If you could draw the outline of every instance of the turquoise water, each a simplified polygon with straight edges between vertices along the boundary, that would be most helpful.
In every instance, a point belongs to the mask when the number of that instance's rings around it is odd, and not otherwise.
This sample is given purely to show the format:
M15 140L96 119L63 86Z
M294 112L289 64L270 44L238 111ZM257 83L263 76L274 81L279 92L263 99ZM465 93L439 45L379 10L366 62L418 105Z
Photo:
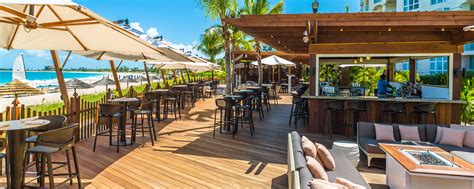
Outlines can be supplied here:
M51 72L47 71L37 72L28 72L27 70L26 75L27 80L32 80L30 81L39 80L47 80L56 79L56 73L52 71ZM65 79L69 79L76 78L80 79L81 78L95 77L98 76L106 75L106 73L95 73L75 72L64 72L63 74ZM2 85L11 81L12 79L12 72L10 71L0 71L0 85Z

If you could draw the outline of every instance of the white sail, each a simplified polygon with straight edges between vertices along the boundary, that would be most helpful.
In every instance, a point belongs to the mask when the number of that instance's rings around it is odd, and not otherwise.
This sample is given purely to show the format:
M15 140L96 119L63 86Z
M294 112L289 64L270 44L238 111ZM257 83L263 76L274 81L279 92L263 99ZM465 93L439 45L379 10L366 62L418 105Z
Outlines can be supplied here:
M24 63L23 55L22 54L17 57L16 58L13 65L12 76L12 80L18 80L22 81L26 80L25 68Z

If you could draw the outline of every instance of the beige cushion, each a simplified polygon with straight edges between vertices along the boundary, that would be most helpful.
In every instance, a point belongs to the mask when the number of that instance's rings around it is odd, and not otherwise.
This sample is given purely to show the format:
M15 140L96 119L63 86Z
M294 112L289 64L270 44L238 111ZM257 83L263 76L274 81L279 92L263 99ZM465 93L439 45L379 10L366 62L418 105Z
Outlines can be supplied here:
M436 138L435 139L435 143L439 143L440 142L443 130L443 127L438 126L437 129Z
M474 148L474 131L466 131L466 132L463 142L463 146L466 147Z
M394 135L393 126L390 125L374 124L375 128L376 138L377 141L395 141Z
M317 149L318 149L318 153L317 154L325 168L332 171L336 169L335 161L328 149L323 145L318 143L316 143Z
M337 177L335 182L338 184L345 186L349 189L366 189L366 187L356 184L355 184L352 182L346 179L345 179L338 177Z
M307 166L311 173L314 178L325 180L328 180L328 176L323 167L317 160L312 157L308 156L306 156Z
M301 139L303 151L305 156L309 156L315 158L316 160L317 156L317 148L315 144L306 137L304 136L302 136Z
M450 145L460 147L462 147L466 131L464 130L447 128L443 128L443 131L441 137L440 144Z
M348 189L348 187L335 183L331 183L325 180L317 179L312 179L314 180L310 181L309 185L311 188L312 189Z
M419 137L418 127L408 126L404 126L400 125L399 127L401 138L401 140L412 141L420 141L420 135Z

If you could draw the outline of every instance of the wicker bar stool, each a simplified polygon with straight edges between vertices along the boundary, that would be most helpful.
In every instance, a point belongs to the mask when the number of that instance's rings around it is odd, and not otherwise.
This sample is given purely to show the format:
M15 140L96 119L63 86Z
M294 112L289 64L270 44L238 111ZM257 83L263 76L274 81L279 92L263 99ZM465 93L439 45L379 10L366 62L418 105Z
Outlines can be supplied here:
M436 124L438 124L437 120L436 109L436 104L434 103L422 103L417 105L416 105L410 115L410 122L412 122L414 113L415 114L418 114L419 118L419 123L425 124L425 115L432 115Z
M176 91L172 91L168 93L167 93L164 99L164 115L166 119L170 113L173 113L176 121L178 119L178 115L179 115L179 119L181 119L181 115L179 105L179 97L180 93Z
M113 136L117 136L117 152L119 152L120 144L120 137L123 133L124 135L125 130L122 130L119 124L114 124L114 120L121 119L124 113L124 106L120 104L100 104L99 107L99 117L98 122L96 128L96 133L94 141L93 150L95 152L97 140L97 137L102 136L108 136L109 138L109 145L112 145ZM116 134L113 134L114 129L114 125L117 125Z
M369 120L367 108L366 103L363 101L350 101L347 103L348 107L346 111L350 112L347 114L352 116L352 124L350 124L350 128L351 127L353 132L351 136L352 137L356 136L356 132L357 130L356 128L359 121L360 115L362 113L364 113L365 117L365 121L368 122Z
M134 117L132 123L133 123L132 130L132 140L136 142L136 139L137 131L142 133L142 137L146 136L145 135L145 129L148 129L152 146L154 146L154 141L158 140L157 139L156 134L156 130L153 119L153 111L154 107L152 107L156 104L156 100L146 100L141 103L141 108L136 109L133 113ZM146 116L147 124L145 128L144 119L145 115ZM141 118L141 124L138 124L138 119L139 115ZM141 125L141 129L139 130L137 125Z
M332 139L333 129L334 129L333 124L335 121L336 116L332 114L335 114L339 112L344 113L344 101L340 100L332 100L330 101L326 101L325 103L326 107L324 113L324 125L329 134L329 138ZM328 124L327 125L327 120L330 123Z
M75 147L75 138L78 126L78 124L73 124L62 128L40 133L37 138L37 146L34 147L27 150L26 155L30 155L41 156L36 160L35 164L40 164L40 169L37 170L39 176L36 178L39 182L40 187L44 188L45 184L45 178L49 177L49 188L55 188L54 176L68 176L67 182L68 180L71 186L73 178L77 178L78 187L82 189L78 162ZM66 152L66 162L53 162L52 155L61 152ZM23 172L23 187L31 187L26 185L26 171L28 163L25 158L24 164L25 164ZM68 173L54 174L54 171L67 165ZM75 171L73 173L69 154L71 150L73 159ZM53 169L53 164L58 164L61 166L58 166ZM47 172L45 169L47 164ZM60 184L66 183L64 182Z
M215 138L216 125L220 124L218 125L220 126L219 130L221 134L222 133L223 125L232 125L234 121L233 120L233 116L228 120L227 120L222 116L226 115L224 114L226 111L231 112L233 111L234 103L236 101L230 101L223 98L216 98L215 102L217 107L214 112L214 124L213 137ZM219 121L217 121L217 114L219 111Z

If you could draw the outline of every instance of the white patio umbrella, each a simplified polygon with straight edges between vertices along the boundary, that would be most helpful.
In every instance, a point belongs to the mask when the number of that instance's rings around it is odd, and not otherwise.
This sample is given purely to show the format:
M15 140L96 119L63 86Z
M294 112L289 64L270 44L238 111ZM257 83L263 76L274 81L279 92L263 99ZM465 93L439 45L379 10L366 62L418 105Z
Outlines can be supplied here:
M36 21L36 18L23 12L10 7L5 5L1 5L0 3L0 17L1 17L0 21L3 22L21 22L26 24L27 20L28 22L32 22Z
M2 31L2 35L0 35L0 48L11 49L54 50L81 50L104 51L129 52L156 53L162 53L160 51L136 36L124 29L100 16L88 9L69 0L1 0L0 5L8 6L18 11L28 13L36 18L36 23L27 25L20 22L0 22L0 31Z
M292 62L275 55L274 55L264 58L261 60L262 64L270 66L275 66L279 65L284 66L295 66L295 63ZM250 64L254 65L258 65L258 62L256 61L254 61Z

